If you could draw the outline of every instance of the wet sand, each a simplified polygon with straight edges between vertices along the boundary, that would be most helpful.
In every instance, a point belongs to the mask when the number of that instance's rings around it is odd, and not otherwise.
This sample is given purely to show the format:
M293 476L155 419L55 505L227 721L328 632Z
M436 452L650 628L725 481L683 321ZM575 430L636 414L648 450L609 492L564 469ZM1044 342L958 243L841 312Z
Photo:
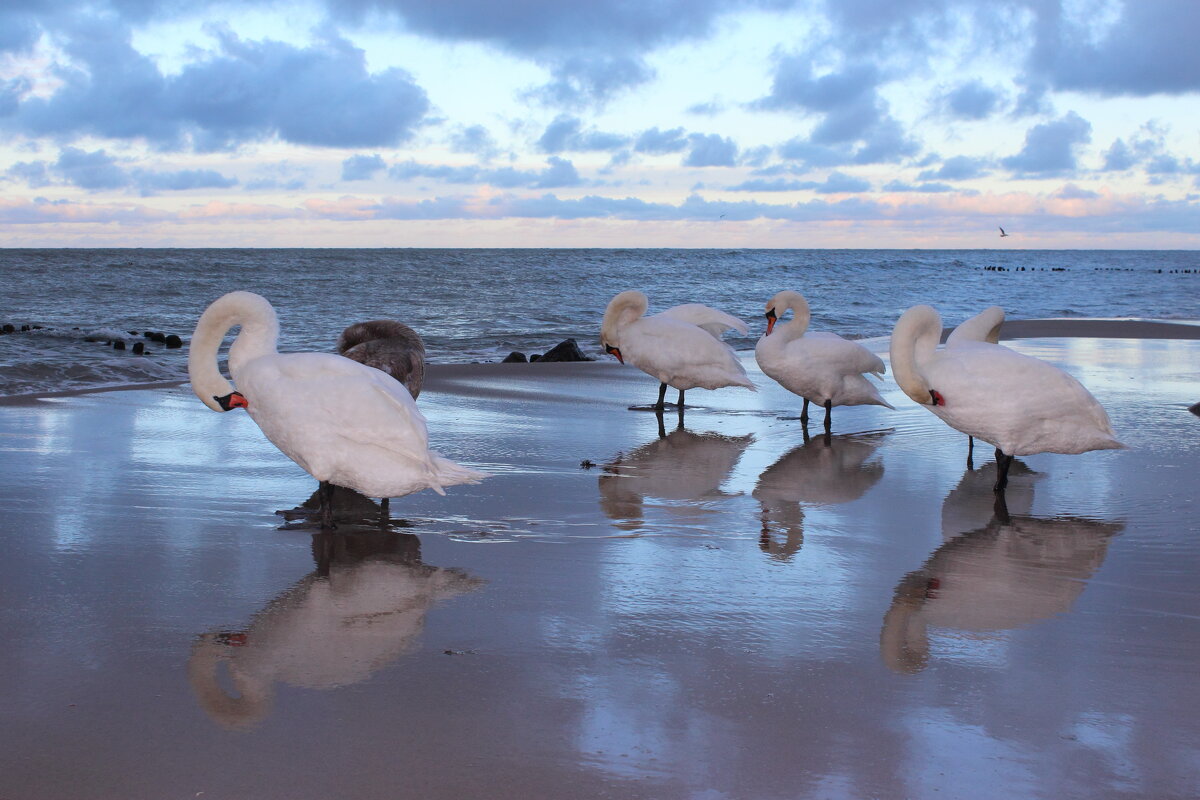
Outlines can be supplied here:
M995 515L986 445L966 469L966 441L886 382L884 395L898 408L835 409L832 442L802 436L798 400L749 367L761 390L690 391L684 423L625 408L655 399L655 381L617 363L433 366L421 399L437 450L495 475L480 484L393 500L392 513L412 525L385 533L351 522L377 513L365 499L330 536L274 514L307 501L315 482L266 442L245 414L212 414L183 386L49 398L0 407L5 553L0 565L0 799L23 798L901 798L1193 797L1200 782L1200 730L1195 673L1200 656L1200 509L1195 498L1200 421L1186 409L1200 397L1200 341L1146 338L1116 322L1106 337L1017 339L1011 346L1069 368L1103 402L1128 450L1021 458L1011 477L1006 518Z

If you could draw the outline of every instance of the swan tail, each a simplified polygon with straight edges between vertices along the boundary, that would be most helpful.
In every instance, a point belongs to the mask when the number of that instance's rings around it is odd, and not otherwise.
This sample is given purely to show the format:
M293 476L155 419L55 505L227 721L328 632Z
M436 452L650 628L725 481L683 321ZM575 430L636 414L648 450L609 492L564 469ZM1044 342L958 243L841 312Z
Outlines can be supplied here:
M753 392L757 392L758 388L753 382L748 379L745 382L737 384L748 389Z
M445 495L444 487L463 484L477 484L491 474L463 466L443 457L436 453L430 452L431 480L430 488L441 495Z

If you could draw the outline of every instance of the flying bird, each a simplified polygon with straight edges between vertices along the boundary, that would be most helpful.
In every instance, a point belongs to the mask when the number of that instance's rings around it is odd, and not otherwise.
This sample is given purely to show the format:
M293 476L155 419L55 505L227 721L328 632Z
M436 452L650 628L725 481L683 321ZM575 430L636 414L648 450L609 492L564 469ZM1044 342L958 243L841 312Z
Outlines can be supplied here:
M1001 238L1009 236L1004 230L1002 227L999 227L1000 233Z

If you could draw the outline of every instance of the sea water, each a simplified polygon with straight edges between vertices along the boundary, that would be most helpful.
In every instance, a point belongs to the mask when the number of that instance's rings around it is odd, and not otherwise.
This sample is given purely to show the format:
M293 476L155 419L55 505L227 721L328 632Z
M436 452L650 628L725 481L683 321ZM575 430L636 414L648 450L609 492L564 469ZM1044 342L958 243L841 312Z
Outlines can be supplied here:
M727 338L735 349L751 349L762 332L764 303L780 289L797 289L809 299L815 328L855 338L886 336L902 310L919 303L932 304L950 326L992 304L1002 305L1010 318L1121 318L1200 321L1200 252L1186 251L537 249L0 249L0 325L13 325L15 333L0 336L0 396L186 379L186 347L174 350L144 338L147 332L174 333L186 342L203 308L227 291L250 290L266 296L280 313L280 351L331 351L342 328L362 320L391 318L410 325L424 338L429 363L498 362L511 352L539 353L571 337L587 355L602 358L597 335L606 303L619 291L638 288L649 296L651 312L684 302L704 302L749 322L750 336ZM144 342L145 354L133 354L133 343Z

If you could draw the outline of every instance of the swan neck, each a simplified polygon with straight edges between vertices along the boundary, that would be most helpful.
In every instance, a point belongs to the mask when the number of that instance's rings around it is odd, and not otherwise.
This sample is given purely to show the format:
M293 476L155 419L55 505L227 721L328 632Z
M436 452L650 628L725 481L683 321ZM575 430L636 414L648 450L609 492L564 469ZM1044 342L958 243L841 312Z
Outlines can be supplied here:
M602 344L620 347L620 330L644 316L648 308L648 299L643 293L636 291L627 291L619 294L611 301L606 309L601 328L601 340Z
M188 678L197 699L208 715L223 726L234 729L251 727L266 717L270 709L272 693L269 682L250 677L236 667L229 655L223 652L226 648L214 641L211 634L206 634L197 641L187 665ZM217 681L217 667L221 660L230 661L230 674L240 697L229 696Z
M226 395L233 391L233 386L221 373L218 366L219 349L227 331L236 326L242 327L229 352L229 369L235 381L241 366L257 357L275 352L279 329L277 317L271 305L261 296L248 292L233 292L220 298L209 306L200 317L189 345L188 369L193 391L201 401L214 410L224 411L214 398Z
M898 386L914 401L927 406L930 402L930 387L921 372L920 366L934 355L941 332L941 320L936 311L927 306L917 306L905 312L896 324L890 341L890 355L892 374Z
M809 305L805 299L797 294L791 298L787 306L793 313L792 319L786 322L781 327L784 340L790 340L801 337L808 329L811 319L811 313Z

